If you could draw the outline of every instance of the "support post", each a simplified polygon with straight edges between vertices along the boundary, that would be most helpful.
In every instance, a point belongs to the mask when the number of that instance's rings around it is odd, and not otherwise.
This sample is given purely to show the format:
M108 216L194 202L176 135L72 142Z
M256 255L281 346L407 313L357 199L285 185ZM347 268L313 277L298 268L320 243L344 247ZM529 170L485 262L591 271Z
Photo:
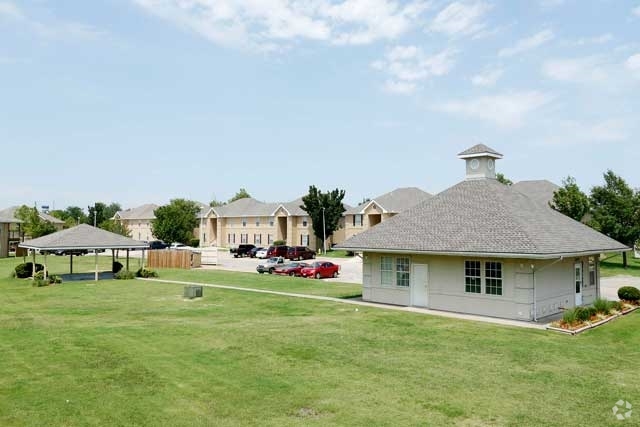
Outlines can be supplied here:
M130 253L130 249L126 249L126 270L129 271L129 264L130 256L129 258Z
M33 260L32 265L32 278L36 277L35 276L36 270L35 272L36 258L36 251L37 250L33 249L32 256Z
M95 280L97 283L98 279L98 275L99 277L98 270L98 253L99 252L95 251Z

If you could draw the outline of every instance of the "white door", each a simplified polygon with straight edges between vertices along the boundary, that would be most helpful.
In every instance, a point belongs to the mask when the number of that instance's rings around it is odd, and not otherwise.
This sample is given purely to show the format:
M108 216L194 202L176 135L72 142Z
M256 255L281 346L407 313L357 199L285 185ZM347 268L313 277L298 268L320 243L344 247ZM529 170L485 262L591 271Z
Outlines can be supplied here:
M583 267L582 262L577 262L575 265L575 306L581 306L583 302L582 296L583 278Z
M428 289L428 265L424 264L412 264L411 287L411 306L427 307L428 303L427 295Z

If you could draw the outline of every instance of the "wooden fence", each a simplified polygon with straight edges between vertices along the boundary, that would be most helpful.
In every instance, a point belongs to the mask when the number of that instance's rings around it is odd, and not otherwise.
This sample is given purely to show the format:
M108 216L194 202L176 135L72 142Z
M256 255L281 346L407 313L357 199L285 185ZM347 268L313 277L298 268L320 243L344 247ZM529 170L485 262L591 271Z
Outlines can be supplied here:
M149 268L176 268L187 269L196 268L201 266L201 254L197 252L193 252L188 250L150 250L148 253L148 257L147 264Z

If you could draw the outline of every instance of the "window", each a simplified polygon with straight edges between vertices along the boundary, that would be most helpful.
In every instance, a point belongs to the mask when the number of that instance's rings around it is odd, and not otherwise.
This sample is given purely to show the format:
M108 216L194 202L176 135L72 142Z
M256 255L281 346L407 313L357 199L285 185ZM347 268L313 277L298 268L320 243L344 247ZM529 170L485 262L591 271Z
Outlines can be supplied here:
M596 282L596 278L595 261L593 257L589 257L589 286L595 286Z
M307 234L301 234L300 237L300 245L304 246L308 246L309 244L309 235Z
M409 258L405 257L400 257L396 259L396 286L409 287L410 283L410 262Z
M247 223L247 219L246 218L242 218L242 226L245 227L246 227Z
M203 242L206 243L206 233L203 233Z
M269 226L273 227L274 225L274 217L270 217L269 222Z
M361 214L355 214L357 215L353 215L353 226L362 226L363 224L363 215Z
M381 284L384 285L393 285L393 257L387 257L383 256L380 260Z
M261 234L254 234L254 244L261 244Z
M268 234L267 244L272 244L274 240L272 234Z
M476 293L481 293L481 265L480 261L465 261L465 292Z
M485 262L485 293L492 295L502 295L502 263L498 262Z
M259 227L260 225L260 218L257 218L255 223L256 227Z
M302 225L303 227L307 227L308 225L308 219L307 217L303 217L302 221Z
M231 244L235 244L236 239L235 238L235 234L231 233L229 233L228 236L228 243Z
M247 244L248 242L248 234L241 234L241 242L239 243L243 244Z

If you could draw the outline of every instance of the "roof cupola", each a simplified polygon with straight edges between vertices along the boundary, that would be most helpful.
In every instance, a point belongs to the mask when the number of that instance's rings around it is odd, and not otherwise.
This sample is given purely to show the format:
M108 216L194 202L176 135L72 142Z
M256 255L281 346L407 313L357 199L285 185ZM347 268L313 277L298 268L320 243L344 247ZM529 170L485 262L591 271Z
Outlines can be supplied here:
M466 160L466 180L487 179L496 179L495 164L495 160L503 158L503 155L483 144L478 144L458 154L458 158Z

